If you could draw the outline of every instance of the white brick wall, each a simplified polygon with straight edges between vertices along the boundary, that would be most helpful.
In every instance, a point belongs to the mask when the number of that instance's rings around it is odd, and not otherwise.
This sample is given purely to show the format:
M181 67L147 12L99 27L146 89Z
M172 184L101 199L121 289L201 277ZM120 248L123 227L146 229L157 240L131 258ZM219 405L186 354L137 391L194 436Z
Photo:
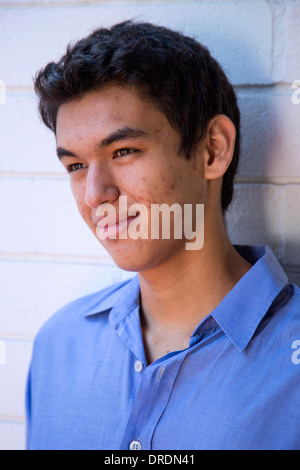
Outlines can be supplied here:
M300 1L255 1L251 0L207 1L150 0L146 1L48 0L0 1L0 80L6 84L6 105L0 95L0 211L2 218L0 237L0 341L5 343L7 365L0 365L0 449L23 449L25 440L24 409L24 391L33 338L43 322L59 308L70 301L128 276L114 265L81 221L70 193L68 181L55 156L55 144L52 134L41 125L36 110L36 102L32 87L32 77L39 68L62 55L67 44L85 35L99 25L109 25L127 18L145 19L177 29L194 36L207 45L222 64L236 87L242 113L242 158L237 180L235 198L228 216L228 227L232 241L237 243L270 244L294 282L300 282L300 134L299 130L300 106L292 103L292 82L300 79Z

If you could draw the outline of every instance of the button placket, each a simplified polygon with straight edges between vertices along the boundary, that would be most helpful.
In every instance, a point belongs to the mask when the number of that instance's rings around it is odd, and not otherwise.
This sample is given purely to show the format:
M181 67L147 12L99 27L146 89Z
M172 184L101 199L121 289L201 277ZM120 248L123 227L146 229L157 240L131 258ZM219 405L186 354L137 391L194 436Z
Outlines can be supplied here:
M132 444L138 442L143 450L151 450L151 443L155 429L166 407L176 379L180 367L187 353L187 350L175 356L168 359L168 363L152 364L147 367L143 363L143 371L140 385L137 392L124 434L123 440L120 449L123 450L130 449L131 444L140 447L136 444ZM162 384L167 377L167 383ZM165 378L166 370L168 370L168 374Z

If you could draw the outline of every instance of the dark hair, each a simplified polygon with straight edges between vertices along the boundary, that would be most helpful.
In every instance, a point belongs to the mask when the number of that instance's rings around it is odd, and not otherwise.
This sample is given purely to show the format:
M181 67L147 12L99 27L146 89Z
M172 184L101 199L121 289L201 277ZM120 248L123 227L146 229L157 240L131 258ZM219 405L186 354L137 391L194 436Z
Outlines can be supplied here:
M170 124L181 135L181 146L180 151L185 153L186 158L191 158L191 151L198 140L205 135L209 120L216 114L225 114L231 119L236 129L236 139L233 159L223 178L222 195L222 209L224 213L233 198L233 180L238 166L240 139L240 115L234 90L222 69L206 48L195 40L163 27L145 23L127 21L116 25L110 29L100 28L74 45L69 45L65 54L57 63L51 62L35 76L35 90L39 97L39 110L44 123L55 132L58 108L63 104L88 92L100 90L103 85L115 81L123 85L134 86L145 96L151 99L167 118Z

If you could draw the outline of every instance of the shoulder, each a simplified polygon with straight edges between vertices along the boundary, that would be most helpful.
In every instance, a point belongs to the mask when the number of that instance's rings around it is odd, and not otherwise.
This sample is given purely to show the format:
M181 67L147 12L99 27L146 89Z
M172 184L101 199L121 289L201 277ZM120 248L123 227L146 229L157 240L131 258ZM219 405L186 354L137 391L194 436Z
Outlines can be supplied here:
M278 324L282 326L282 331L286 333L289 332L296 333L300 334L300 290L298 286L294 284L290 283L286 287L283 291L279 299L278 303L274 305L274 309L276 313L275 318L278 317Z
M292 359L293 350L300 342L300 288L294 284L287 284L278 297L270 309L269 313L262 322L258 331L258 335L261 339L256 347L261 347L265 355L265 359L269 365L274 361L274 367L276 367L278 374L282 374L282 370L287 374L292 373L292 375L297 377L298 382L299 370L293 367Z
M284 358L285 362L290 356L291 346L294 341L300 339L300 290L298 286L288 283L275 299L264 318L260 322L249 346L252 351L255 355L260 353L265 354L268 350L268 357Z
M85 319L88 315L97 314L102 315L103 319L107 319L107 312L109 312L119 297L122 293L124 287L130 283L131 279L125 281L119 282L94 293L84 296L73 301L63 307L55 313L43 324L35 338L35 347L46 339L54 335L57 341L60 337L65 338L67 332L69 336L74 331L78 332L80 328L84 328L85 323Z
M298 335L300 338L300 288L294 284L290 283L285 286L285 287L280 293L272 305L264 323L269 325L273 334L273 339L276 341L282 341L283 338L287 339Z

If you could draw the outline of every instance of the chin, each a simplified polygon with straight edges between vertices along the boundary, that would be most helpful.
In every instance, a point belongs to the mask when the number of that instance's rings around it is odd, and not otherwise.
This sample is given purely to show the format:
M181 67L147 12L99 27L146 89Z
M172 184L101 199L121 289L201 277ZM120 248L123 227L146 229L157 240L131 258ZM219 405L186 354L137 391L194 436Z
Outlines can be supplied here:
M132 240L129 244L127 240L106 240L101 242L103 246L112 258L116 265L122 270L134 272L141 272L150 270L164 264L174 256L178 250L174 246L174 239L172 244L169 240L164 240L163 244L161 240L142 240Z
M140 249L132 247L121 246L116 244L113 248L110 243L103 243L104 247L113 260L116 265L121 269L126 271L135 272L140 272L146 270L150 268L152 263L149 254L143 255Z

